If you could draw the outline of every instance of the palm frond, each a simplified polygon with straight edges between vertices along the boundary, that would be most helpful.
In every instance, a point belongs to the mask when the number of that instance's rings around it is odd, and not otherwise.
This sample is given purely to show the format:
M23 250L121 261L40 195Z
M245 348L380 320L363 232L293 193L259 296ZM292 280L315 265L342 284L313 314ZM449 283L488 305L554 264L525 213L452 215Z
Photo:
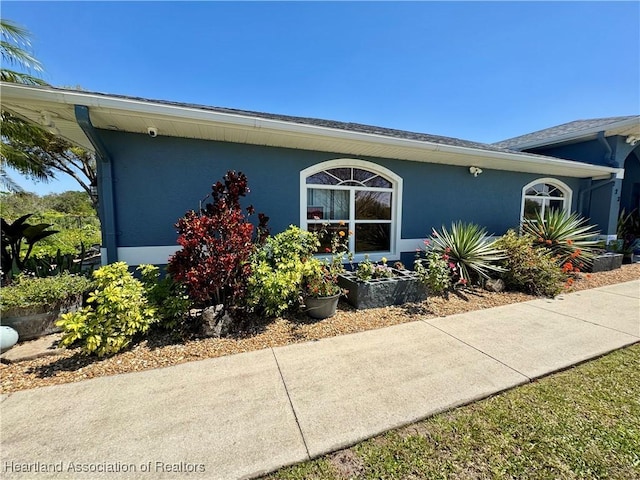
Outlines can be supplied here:
M29 37L29 32L24 28L6 19L0 19L0 57L3 64L3 68L0 69L1 79L8 82L19 83L34 85L46 85L46 82L32 75L31 72L43 72L42 64L32 55L30 51L31 45ZM5 64L14 68L4 68Z

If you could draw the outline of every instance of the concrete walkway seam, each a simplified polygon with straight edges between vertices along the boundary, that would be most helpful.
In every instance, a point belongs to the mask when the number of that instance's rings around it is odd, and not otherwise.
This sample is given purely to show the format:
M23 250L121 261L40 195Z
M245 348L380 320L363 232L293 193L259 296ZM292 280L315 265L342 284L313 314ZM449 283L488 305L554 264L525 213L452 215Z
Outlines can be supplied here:
M308 459L311 459L311 457L308 446L301 427L296 410L293 404L288 388L281 369L276 355L274 349L271 347L270 349L273 355L283 385L290 405L295 419L298 430L307 454Z
M533 305L527 302L523 302L521 305L551 313L573 319L577 320L596 326L627 335L636 338L640 340L640 336L632 334L628 332L594 322L575 316L569 315L565 313L558 312L538 305ZM629 297L625 296L627 298L633 298Z
M489 358L497 362L513 371L522 376L527 380L523 383L531 382L532 378L521 372L509 365L503 362L489 354L457 337L446 331L441 329L436 326L429 323L428 319L422 319L421 321L429 326L438 330L465 345L475 350Z
M615 292L611 292L608 290L599 290L599 292L604 293L606 293L610 295L618 295L619 297L632 298L637 301L637 297L631 296L633 295L629 295L622 293Z

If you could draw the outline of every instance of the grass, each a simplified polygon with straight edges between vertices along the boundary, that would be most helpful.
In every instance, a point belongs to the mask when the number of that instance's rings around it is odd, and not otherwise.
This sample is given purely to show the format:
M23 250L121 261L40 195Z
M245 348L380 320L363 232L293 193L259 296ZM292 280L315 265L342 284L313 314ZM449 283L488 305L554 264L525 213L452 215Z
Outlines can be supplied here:
M636 344L598 359L470 405L458 408L404 428L371 439L346 450L277 471L268 479L427 479L450 478L463 479L498 478L557 479L640 479L640 345Z

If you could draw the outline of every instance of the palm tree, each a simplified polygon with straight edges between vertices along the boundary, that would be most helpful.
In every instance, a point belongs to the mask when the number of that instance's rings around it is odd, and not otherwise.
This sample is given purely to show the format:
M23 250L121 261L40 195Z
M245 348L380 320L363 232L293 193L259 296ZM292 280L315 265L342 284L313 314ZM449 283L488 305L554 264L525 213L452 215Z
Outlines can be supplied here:
M43 71L41 63L36 59L27 51L31 46L29 38L29 32L22 27L8 20L0 19L0 53L3 63L15 68L18 67L21 71L5 68L1 68L0 75L0 79L7 82L18 83L33 85L46 85L46 82L26 72L34 71L39 72Z
M23 139L40 135L40 129L2 110L1 117L2 142L0 144L0 186L4 189L11 191L18 191L22 190L6 172L6 167L10 166L24 175L46 181L50 175L46 167L39 162L33 160L29 154L11 144L10 139ZM8 20L0 19L0 56L2 60L2 66L0 70L0 80L8 82L32 85L47 85L44 81L26 72L34 71L42 73L42 65L25 48L30 48L29 33L23 28ZM12 68L5 68L6 64Z
M6 167L9 166L26 176L42 181L54 178L56 173L63 173L74 178L89 195L95 208L99 200L96 192L97 178L94 154L71 144L66 140L3 110L1 114L1 124L2 130L0 148L0 187L10 191L22 190L6 173ZM15 69L0 68L0 80L8 82L47 86L46 82L26 72L42 72L42 65L26 49L30 48L29 32L11 21L0 19L0 53L3 65L9 65Z

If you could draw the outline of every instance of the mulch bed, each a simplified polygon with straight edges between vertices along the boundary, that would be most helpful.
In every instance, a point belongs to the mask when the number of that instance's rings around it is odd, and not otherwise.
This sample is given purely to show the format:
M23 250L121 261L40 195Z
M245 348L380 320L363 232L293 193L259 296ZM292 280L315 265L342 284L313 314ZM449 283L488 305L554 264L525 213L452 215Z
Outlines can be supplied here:
M153 332L127 350L111 357L101 359L82 355L79 349L62 350L55 355L11 364L0 364L1 392L7 393L28 389L73 382L104 376L164 367L192 361L280 346L380 328L426 318L445 316L531 300L536 297L520 293L510 292L495 293L477 289L465 289L445 298L433 297L419 304L363 310L356 310L341 300L338 312L334 317L320 321L312 320L301 313L271 320L252 318L245 327L230 337L217 339L213 338L199 339L182 342L164 332ZM571 290L576 291L640 279L640 264L632 264L613 271L579 275Z

